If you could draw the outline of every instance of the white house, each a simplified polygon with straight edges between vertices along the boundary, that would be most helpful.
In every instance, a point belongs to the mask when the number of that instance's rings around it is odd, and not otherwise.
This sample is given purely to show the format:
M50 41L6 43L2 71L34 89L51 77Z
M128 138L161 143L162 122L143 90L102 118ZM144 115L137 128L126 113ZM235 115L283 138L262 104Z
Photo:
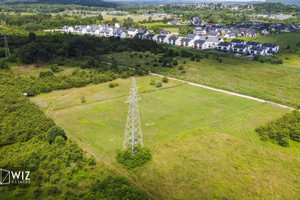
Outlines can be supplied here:
M207 41L203 40L196 40L194 43L194 48L199 50L203 50L208 48L208 44Z
M167 30L161 30L160 33L160 35L164 35L170 37L171 36L171 32Z
M235 53L243 54L247 54L248 52L248 50L247 45L243 44L237 44L233 46L232 51Z
M182 38L181 41L181 46L188 47L192 47L194 43L194 40L192 40L188 38Z
M205 29L203 29L200 27L196 27L193 31L194 34L198 36L205 35L207 33Z
M245 44L247 45L248 53L252 47L260 47L263 45L261 44L262 43L249 41Z
M249 52L249 54L254 55L256 55L265 56L267 52L267 49L263 47L252 47Z
M67 33L73 33L74 32L74 28L70 26L65 26L62 28L62 32Z
M134 28L129 28L127 32L128 37L131 38L135 37L138 32L138 29Z
M225 36L224 37L228 39L236 38L236 33L232 32L225 34Z
M272 54L277 53L279 50L279 45L275 44L267 43L266 43L261 46L266 48L267 53Z
M217 47L217 48L219 51L230 52L231 50L231 44L228 42L220 42Z
M168 40L168 44L180 46L181 43L179 38L177 37L169 37Z
M87 26L83 25L77 25L79 26L75 26L74 31L74 33L79 34L86 34L87 32Z
M126 33L120 29L119 28L113 31L113 35L114 37L118 37L122 39L126 38Z
M208 37L206 40L207 48L214 49L212 48L217 48L217 47L220 42L223 42L223 39L222 38L212 37Z

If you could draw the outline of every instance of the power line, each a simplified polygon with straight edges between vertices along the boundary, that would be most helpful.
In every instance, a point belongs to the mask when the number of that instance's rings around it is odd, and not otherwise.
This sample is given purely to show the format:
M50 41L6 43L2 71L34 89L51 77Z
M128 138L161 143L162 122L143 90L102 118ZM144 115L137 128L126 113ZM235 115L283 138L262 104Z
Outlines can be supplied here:
M139 100L136 82L134 77L133 76L132 80L130 92L130 96L126 102L127 103L129 104L127 120L123 145L123 149L131 148L131 154L135 154L135 147L140 146L142 147L143 145L142 133L141 128L139 112L138 105L138 100Z
M5 53L6 58L8 58L10 56L10 52L8 44L6 32L4 32L3 37L4 35L3 40L4 38Z

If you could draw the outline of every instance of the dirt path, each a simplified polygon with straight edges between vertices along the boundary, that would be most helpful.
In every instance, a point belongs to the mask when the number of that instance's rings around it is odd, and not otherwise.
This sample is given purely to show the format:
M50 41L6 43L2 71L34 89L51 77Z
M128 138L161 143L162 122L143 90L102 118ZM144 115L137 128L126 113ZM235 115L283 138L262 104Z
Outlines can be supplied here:
M166 77L169 79L186 83L190 85L191 85L207 89L224 93L249 99L261 102L269 103L280 107L292 110L296 110L295 108L284 105L277 103L261 99L245 95L232 92L224 90L211 87L208 86L195 83L183 80L171 77ZM151 75L161 77L165 77L162 75L150 72Z

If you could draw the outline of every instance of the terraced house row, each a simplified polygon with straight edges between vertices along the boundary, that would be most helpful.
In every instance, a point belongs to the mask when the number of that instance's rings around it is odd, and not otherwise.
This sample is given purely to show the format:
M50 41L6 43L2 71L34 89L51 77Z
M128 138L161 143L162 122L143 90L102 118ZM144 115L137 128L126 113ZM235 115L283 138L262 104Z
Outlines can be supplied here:
M277 44L266 43L262 44L258 42L254 42L250 41L246 43L244 40L234 39L230 42L220 42L217 47L218 51L229 52L241 54L246 55L253 55L266 56L270 56L278 52L279 50L279 45Z

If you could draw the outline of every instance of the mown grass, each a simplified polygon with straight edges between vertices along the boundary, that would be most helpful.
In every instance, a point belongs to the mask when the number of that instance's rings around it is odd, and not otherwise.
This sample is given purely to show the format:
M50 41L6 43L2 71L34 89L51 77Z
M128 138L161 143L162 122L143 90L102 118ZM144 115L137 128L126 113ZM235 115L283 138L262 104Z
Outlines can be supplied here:
M125 103L129 89L131 79L114 80L121 86L112 89L108 88L108 83L76 89L55 92L38 96L30 99L36 103L85 149L90 153L95 155L114 171L122 174L158 199L170 199L174 198L185 199L295 199L299 191L299 175L300 169L299 144L292 142L290 148L285 148L270 142L262 142L254 131L256 127L276 118L287 112L287 110L272 105L204 89L174 81L169 82L159 89L149 85L150 79L160 79L152 76L137 77L137 83L140 87L141 97L139 104L144 143L152 152L153 160L135 171L127 171L115 161L116 150L122 148L128 105ZM80 103L79 96L85 96L87 100L85 104Z

